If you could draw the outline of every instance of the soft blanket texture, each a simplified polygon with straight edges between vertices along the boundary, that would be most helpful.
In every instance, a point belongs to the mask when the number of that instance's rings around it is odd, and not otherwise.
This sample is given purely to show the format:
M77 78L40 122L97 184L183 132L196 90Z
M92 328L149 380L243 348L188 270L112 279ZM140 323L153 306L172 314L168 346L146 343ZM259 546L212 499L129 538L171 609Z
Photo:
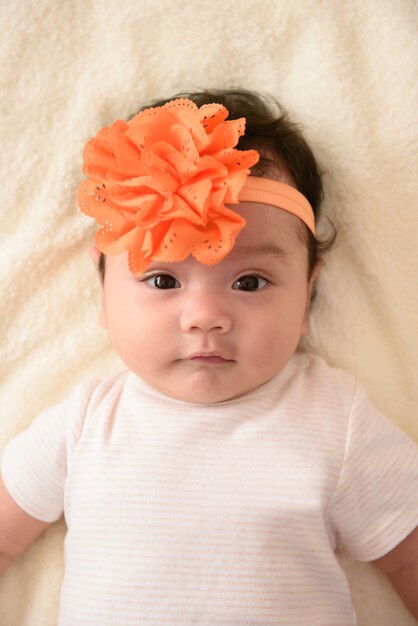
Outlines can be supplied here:
M81 176L81 149L87 138L103 125L134 113L141 103L183 90L210 87L247 87L275 95L304 128L324 171L326 197L323 212L334 220L339 234L338 242L327 258L319 283L308 346L335 364L353 369L377 405L418 441L416 372L418 368L417 280L418 272L416 197L418 96L417 51L418 6L414 0L261 0L257 3L249 0L68 0L23 0L0 4L2 144L0 285L2 338L0 364L1 392L0 452L11 437L29 424L40 410L63 397L80 379L120 368L97 321L100 299L99 281L86 252L95 226L76 209L75 192ZM0 580L0 626L54 626L62 566L62 542L65 528L62 522L49 530ZM361 626L411 626L415 623L382 576L367 564L345 564Z

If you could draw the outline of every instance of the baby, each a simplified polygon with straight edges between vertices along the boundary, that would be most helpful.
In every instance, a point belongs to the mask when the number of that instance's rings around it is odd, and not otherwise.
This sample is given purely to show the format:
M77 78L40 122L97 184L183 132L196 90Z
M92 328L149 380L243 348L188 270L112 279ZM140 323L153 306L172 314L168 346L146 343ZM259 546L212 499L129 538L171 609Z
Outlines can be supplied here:
M84 179L78 192L80 209L100 223L94 250L103 281L102 323L128 371L79 386L64 402L43 412L28 429L9 443L2 458L0 488L0 573L63 513L68 527L65 543L65 567L58 626L220 625L225 626L353 626L356 622L347 583L335 554L373 562L386 573L412 613L418 618L418 451L416 445L375 409L350 373L328 366L321 358L298 350L299 340L309 332L309 312L324 245L314 235L322 190L317 164L298 128L282 113L252 92L199 93L155 104L126 122L120 120L102 130L85 146Z

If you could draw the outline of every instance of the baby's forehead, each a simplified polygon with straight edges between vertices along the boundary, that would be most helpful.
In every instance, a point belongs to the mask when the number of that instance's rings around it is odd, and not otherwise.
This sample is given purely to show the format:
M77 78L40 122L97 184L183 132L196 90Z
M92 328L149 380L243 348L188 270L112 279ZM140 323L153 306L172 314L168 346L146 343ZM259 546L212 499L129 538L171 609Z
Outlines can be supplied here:
M237 249L266 247L270 246L272 248L276 247L288 250L302 245L300 236L301 220L290 212L284 210L270 205L252 202L242 202L235 207L236 212L245 218L246 224L237 237L235 246Z

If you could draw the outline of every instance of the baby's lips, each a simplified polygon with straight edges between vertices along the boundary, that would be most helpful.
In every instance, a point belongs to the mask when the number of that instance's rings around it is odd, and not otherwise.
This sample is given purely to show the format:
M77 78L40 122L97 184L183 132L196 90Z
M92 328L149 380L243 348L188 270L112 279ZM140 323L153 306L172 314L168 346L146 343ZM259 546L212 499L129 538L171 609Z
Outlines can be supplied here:
M208 352L204 351L199 351L192 354L186 357L186 359L205 358L223 359L226 363L228 361L232 361L234 360L230 358L224 353L217 351Z

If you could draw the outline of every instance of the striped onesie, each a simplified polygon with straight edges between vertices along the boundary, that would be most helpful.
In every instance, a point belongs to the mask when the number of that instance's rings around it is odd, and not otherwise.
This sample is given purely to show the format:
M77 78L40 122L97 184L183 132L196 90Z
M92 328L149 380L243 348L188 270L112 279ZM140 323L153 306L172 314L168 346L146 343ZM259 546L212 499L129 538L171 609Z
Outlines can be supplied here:
M65 567L58 622L59 626L291 626L354 626L356 620L346 580L334 553L341 552L359 560L373 560L388 552L416 527L418 516L418 447L375 409L350 373L329 366L319 357L297 352L274 379L239 398L211 405L190 404L162 395L129 372L79 386L64 402L43 412L29 428L7 445L1 467L2 479L13 498L29 515L52 523L64 514L68 529L65 542Z

